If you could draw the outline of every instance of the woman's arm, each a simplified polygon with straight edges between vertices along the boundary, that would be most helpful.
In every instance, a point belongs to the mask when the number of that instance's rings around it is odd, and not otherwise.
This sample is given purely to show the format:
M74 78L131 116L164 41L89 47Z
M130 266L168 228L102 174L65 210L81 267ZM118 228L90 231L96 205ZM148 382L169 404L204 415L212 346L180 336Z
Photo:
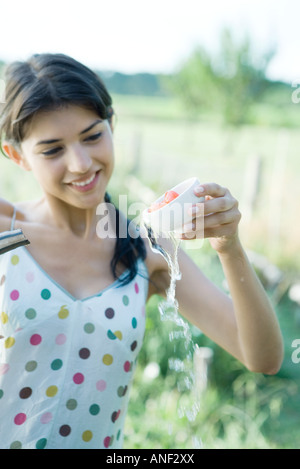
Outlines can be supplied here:
M283 343L278 321L268 298L261 284L252 268L242 247L238 240L235 245L231 247L231 251L223 254L218 254L227 280L234 308L241 347L247 367L253 371L263 372L267 374L274 374L279 371L283 358Z
M210 282L186 254L180 250L179 260L182 278L176 285L176 295L181 313L209 337L242 362L252 371L273 374L279 370L283 357L283 346L281 333L276 316L264 290L249 262L237 234L238 225L241 217L236 199L233 198L228 190L216 184L204 184L202 192L198 192L199 196L207 196L204 205L204 236L209 238L211 245L217 252L229 287L230 297L223 292ZM197 236L197 232L189 231L183 239L190 239Z
M242 248L239 243L232 254L220 256L225 276L229 286L230 297L213 284L199 269L186 253L181 251L179 255L180 269L183 277L176 283L176 297L178 301L180 313L212 340L238 359L250 370L267 374L274 374L279 370L283 356L283 350L281 334L276 316L265 293Z

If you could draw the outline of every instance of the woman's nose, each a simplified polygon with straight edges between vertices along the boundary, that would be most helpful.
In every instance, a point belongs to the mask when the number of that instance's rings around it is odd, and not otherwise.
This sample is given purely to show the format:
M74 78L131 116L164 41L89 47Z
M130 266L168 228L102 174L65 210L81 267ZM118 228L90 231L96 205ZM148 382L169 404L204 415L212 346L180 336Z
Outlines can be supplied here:
M73 146L72 147L68 153L68 170L73 173L85 173L88 171L92 164L92 160L88 151L88 149L82 147L82 146L78 144Z

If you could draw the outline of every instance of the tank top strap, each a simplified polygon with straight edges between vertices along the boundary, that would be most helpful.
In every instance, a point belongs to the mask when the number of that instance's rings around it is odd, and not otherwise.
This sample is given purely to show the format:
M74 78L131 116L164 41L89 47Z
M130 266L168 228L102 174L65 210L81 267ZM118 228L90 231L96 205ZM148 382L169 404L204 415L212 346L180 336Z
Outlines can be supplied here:
M14 226L16 217L16 207L14 206L13 216L12 217L10 230L12 231L14 230Z

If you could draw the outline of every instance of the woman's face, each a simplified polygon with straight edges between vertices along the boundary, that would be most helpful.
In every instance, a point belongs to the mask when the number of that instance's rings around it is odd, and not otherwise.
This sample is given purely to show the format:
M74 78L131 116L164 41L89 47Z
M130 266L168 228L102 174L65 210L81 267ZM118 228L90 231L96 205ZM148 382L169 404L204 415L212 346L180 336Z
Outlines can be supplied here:
M108 121L100 118L94 111L74 105L47 112L41 112L34 116L21 147L21 156L26 168L32 170L41 187L46 195L57 198L77 208L91 208L103 201L106 188L114 167L114 154L112 130Z

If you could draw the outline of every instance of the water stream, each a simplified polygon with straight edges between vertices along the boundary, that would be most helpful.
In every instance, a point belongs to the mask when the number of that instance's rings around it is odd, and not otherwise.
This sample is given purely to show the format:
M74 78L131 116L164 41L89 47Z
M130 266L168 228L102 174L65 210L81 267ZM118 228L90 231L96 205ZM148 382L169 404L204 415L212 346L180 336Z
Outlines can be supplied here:
M168 253L157 241L157 236L150 227L143 224L143 226L146 231L150 246L153 252L158 253L163 256L168 265L170 276L170 284L166 292L166 298L160 301L159 306L160 317L162 321L171 321L172 328L169 334L169 340L174 343L174 352L177 356L170 357L168 363L169 369L178 373L177 388L181 396L178 408L178 414L179 418L186 417L191 423L195 420L199 411L199 399L193 392L195 388L195 376L193 364L193 357L194 351L197 346L193 343L191 330L189 325L180 315L178 309L178 303L176 297L176 282L181 279L181 274L178 261L178 252L182 241L172 233L167 233L167 236L170 240L172 247ZM194 448L199 448L202 446L201 442L197 437L193 437ZM181 358L178 357L178 351L181 344ZM184 353L182 353L182 345L184 348Z

